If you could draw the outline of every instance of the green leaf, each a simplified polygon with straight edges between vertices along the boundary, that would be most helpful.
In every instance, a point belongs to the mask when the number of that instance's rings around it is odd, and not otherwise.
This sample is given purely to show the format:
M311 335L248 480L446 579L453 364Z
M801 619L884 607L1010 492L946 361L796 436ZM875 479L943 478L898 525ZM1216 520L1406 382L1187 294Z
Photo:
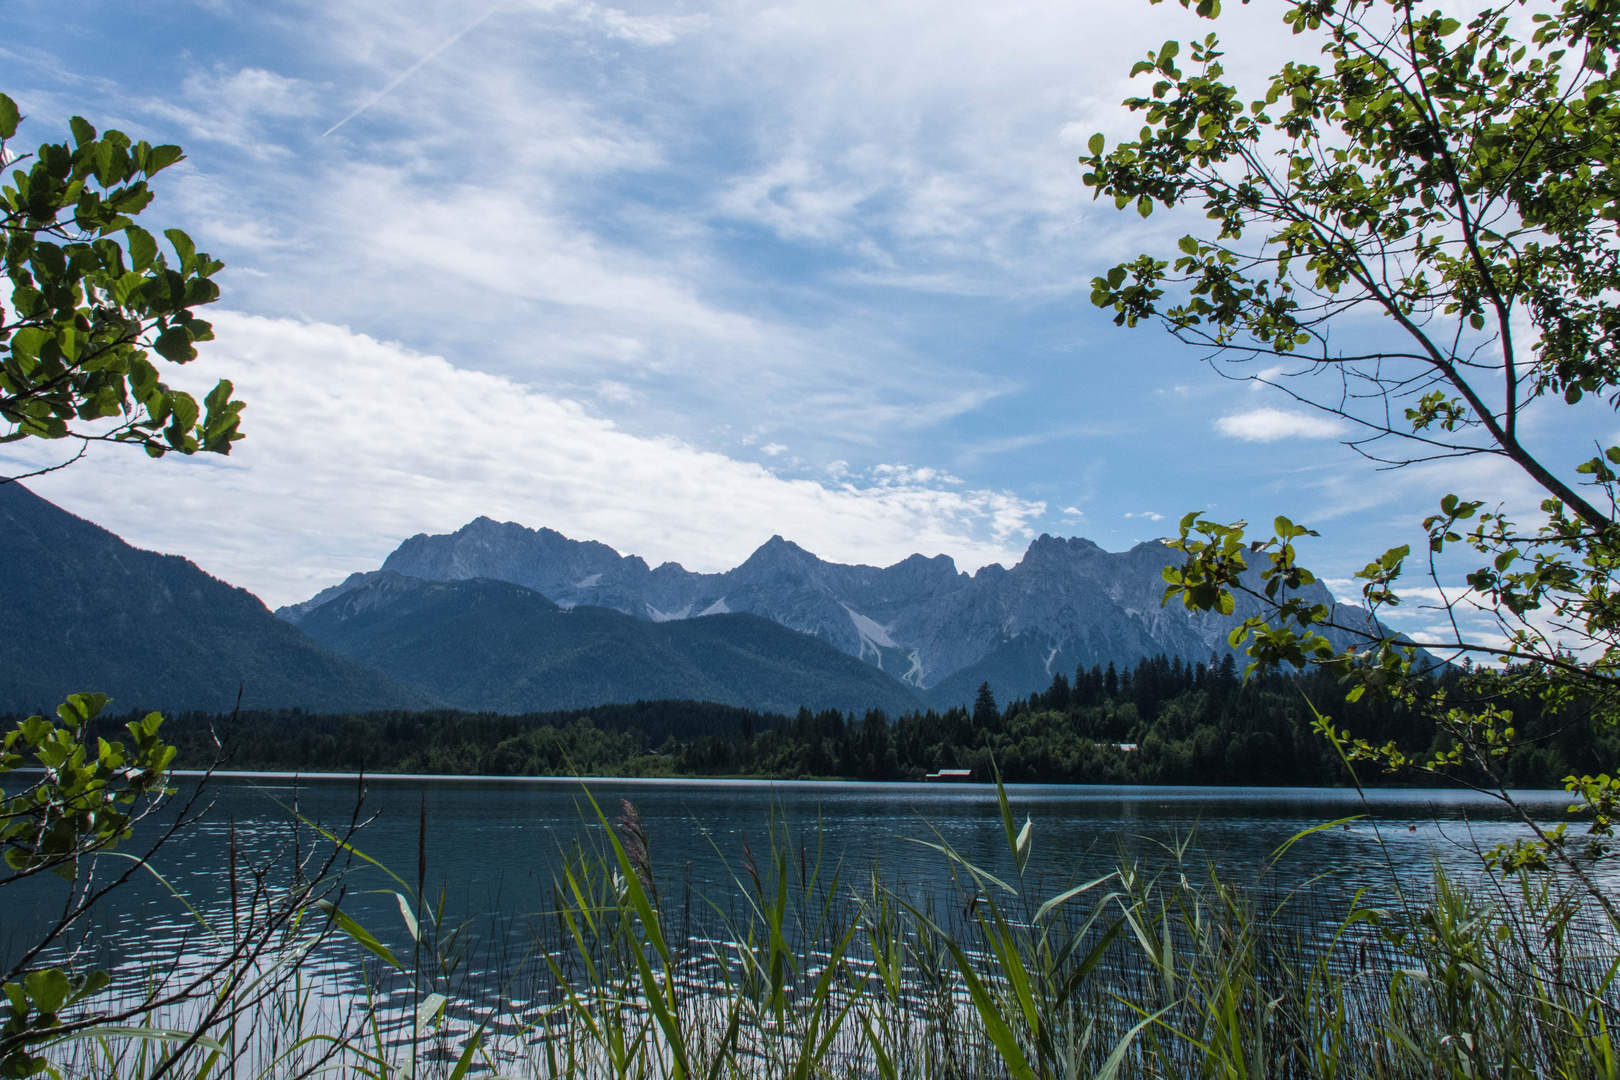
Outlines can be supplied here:
M58 1045L64 1043L91 1039L116 1038L165 1042L180 1042L191 1041L196 1045L209 1050L224 1053L227 1049L217 1041L207 1036L181 1030L142 1026L110 1025L101 1025L76 1031L43 1045Z
M80 980L80 984L69 996L67 1004L71 1005L104 989L111 984L111 977L106 971L95 970L90 972Z
M21 119L18 107L12 98L0 92L0 139L8 139L14 136Z
M69 695L63 703L56 710L59 717L68 725L74 727L82 726L99 715L111 699L108 695L100 693L81 693Z
M1106 141L1103 133L1095 133L1090 138L1088 142L1088 150L1094 156L1100 156L1106 145Z
M420 941L420 932L418 922L405 895L399 892L393 892L398 902L402 917L413 940Z
M90 123L80 116L72 116L69 123L78 146L82 147L95 141L97 132Z
M1131 1044L1144 1029L1174 1006L1168 1006L1145 1018L1127 1032L1116 1045L1095 1077L1095 1080L1115 1080L1118 1074L1125 1055L1128 1051Z
M168 329L164 330L153 343L153 347L162 357L176 363L184 363L196 358L197 353L191 342L191 335L182 327L172 324Z
M1036 1075L1018 1042L1015 1034L1002 1016L994 998L980 980L960 947L950 937L945 937L944 942L954 959L973 1005L1008 1071L1015 1080L1036 1080Z
M317 902L317 907L323 912L346 934L357 943L395 968L404 971L403 967L388 948L379 941L368 931L329 901L322 899Z
M183 151L179 146L166 144L153 147L147 152L145 163L145 171L148 177L163 169L184 159Z
M229 402L234 389L233 385L230 380L221 379L205 398L205 406L211 412L221 409Z
M28 998L35 1010L41 1013L55 1014L62 1008L71 990L71 984L66 974L59 969L51 968L29 972L24 978L24 987Z
M1075 897L1115 877L1118 871L1071 888L1045 901L1036 912L1033 922L1040 923L1048 913L1060 907Z
M169 240L180 259L183 271L189 269L190 265L194 260L196 255L195 246L188 234L177 228L165 230L164 234Z
M436 992L428 994L416 1011L416 1030L419 1034L433 1022L448 1001L445 995Z
M863 1011L857 1015L864 1028L878 1067L877 1074L880 1080L896 1080L898 1074L895 1066L886 1052L878 1035L874 1029L867 1013Z
M1015 826L1009 800L998 767L994 773L999 810L1009 851L1014 856L1019 872L1022 873L1023 867L1022 861L1018 860L1018 853L1020 838L1015 831Z
M172 428L181 433L188 433L195 426L199 413L199 409L195 399L185 392L175 392L170 395L169 401L173 417Z
M450 1075L449 1080L464 1080L473 1062L476 1053L481 1043L483 1032L483 1025L474 1031L464 1048L462 1053Z
M1365 819L1368 815L1358 814L1314 825L1293 835L1273 851L1265 864L1268 868L1277 864L1293 845L1313 834Z
M145 230L132 224L124 229L132 269L136 272L146 272L154 263L159 252L154 238Z

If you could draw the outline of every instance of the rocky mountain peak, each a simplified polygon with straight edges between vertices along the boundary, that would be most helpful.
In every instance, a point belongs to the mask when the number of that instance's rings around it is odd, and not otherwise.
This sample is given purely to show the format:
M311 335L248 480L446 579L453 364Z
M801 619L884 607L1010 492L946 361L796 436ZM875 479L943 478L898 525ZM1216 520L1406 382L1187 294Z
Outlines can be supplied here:
M754 571L785 569L807 570L815 568L822 562L818 557L779 535L774 535L760 546L741 565L730 573L736 574Z
M1043 533L1031 543L1023 558L1015 568L1024 570L1053 565L1071 565L1076 562L1095 559L1107 554L1100 546L1088 539L1077 537L1065 538Z

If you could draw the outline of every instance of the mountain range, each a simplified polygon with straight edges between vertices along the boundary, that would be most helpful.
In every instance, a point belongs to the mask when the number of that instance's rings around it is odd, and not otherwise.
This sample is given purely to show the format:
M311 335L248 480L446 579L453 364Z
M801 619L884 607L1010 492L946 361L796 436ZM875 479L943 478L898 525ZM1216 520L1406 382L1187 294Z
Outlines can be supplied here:
M914 555L885 568L829 562L776 535L738 566L722 573L696 573L670 561L655 567L598 542L572 540L555 531L480 517L452 534L411 536L374 571L357 573L303 603L280 608L277 615L299 626L337 598L393 575L427 581L499 580L530 589L562 608L604 607L649 624L687 623L718 615L749 613L812 637L893 676L925 703L943 707L969 701L980 682L989 682L1000 700L1046 688L1056 673L1072 673L1078 665L1134 664L1141 656L1163 654L1204 662L1233 653L1226 639L1232 620L1162 603L1162 569L1180 559L1163 541L1144 542L1124 552L1108 552L1087 539L1040 536L1012 569L994 563L970 574L958 570L950 557ZM1238 596L1236 618L1260 613L1258 602ZM1305 594L1311 601L1334 602L1326 588L1315 584ZM1340 607L1340 621L1367 617L1357 609Z
M385 572L304 613L299 626L275 617L255 595L212 577L184 558L136 549L105 529L60 509L17 483L0 484L0 553L10 571L0 581L0 712L48 712L69 693L95 690L112 696L114 712L141 710L229 712L240 701L246 709L302 708L314 712L444 708L529 714L605 703L663 699L706 700L764 711L881 708L896 715L918 705L912 691L876 668L808 636L748 614L660 625L597 606L560 607L532 589L487 579L432 582Z
M963 704L987 681L1000 701L1047 688L1055 674L1162 654L1205 662L1227 656L1230 621L1163 604L1161 571L1177 554L1157 540L1113 554L1086 540L1040 536L1016 565L961 573L948 557L915 555L885 568L828 562L777 535L732 570L706 575L669 562L655 567L603 544L480 517L452 534L411 536L374 569L272 613L253 594L212 577L184 558L140 550L13 483L0 484L0 549L10 570L0 585L0 610L11 631L0 640L0 711L48 709L68 693L97 689L114 697L116 708L228 711L238 698L250 709L298 707L320 712L439 708L518 714L658 698L704 700L765 711L880 708L890 713ZM1238 617L1259 609L1239 598Z

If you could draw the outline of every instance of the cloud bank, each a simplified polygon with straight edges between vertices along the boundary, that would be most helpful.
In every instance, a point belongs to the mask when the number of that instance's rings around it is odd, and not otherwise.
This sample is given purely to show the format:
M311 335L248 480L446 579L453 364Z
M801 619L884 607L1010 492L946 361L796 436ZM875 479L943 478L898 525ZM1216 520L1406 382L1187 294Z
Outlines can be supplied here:
M452 531L478 515L554 528L576 538L602 540L623 552L712 572L734 565L775 532L835 561L893 562L915 552L950 554L967 571L992 561L1016 562L1046 504L997 490L976 490L933 470L890 465L828 483L778 476L762 465L740 461L670 438L648 438L627 432L581 405L499 376L460 369L442 359L326 324L215 312L218 343L184 372L186 384L204 387L229 376L248 405L244 427L248 436L229 457L148 459L125 448L98 448L87 462L29 483L39 493L143 546L190 556L210 572L255 591L271 605L302 599L353 570L373 568L401 540L418 532ZM61 444L10 451L11 471L62 452Z

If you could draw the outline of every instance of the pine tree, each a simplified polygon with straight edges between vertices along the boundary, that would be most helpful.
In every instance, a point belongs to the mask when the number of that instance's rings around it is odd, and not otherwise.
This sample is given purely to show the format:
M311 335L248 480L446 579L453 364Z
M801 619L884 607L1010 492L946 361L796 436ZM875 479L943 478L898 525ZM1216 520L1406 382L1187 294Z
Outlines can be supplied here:
M1066 711L1070 703L1070 687L1066 676L1061 673L1056 674L1045 698L1045 704L1048 709L1059 711Z
M1001 715L989 683L985 680L978 689L972 715L973 722L976 727L993 727Z

